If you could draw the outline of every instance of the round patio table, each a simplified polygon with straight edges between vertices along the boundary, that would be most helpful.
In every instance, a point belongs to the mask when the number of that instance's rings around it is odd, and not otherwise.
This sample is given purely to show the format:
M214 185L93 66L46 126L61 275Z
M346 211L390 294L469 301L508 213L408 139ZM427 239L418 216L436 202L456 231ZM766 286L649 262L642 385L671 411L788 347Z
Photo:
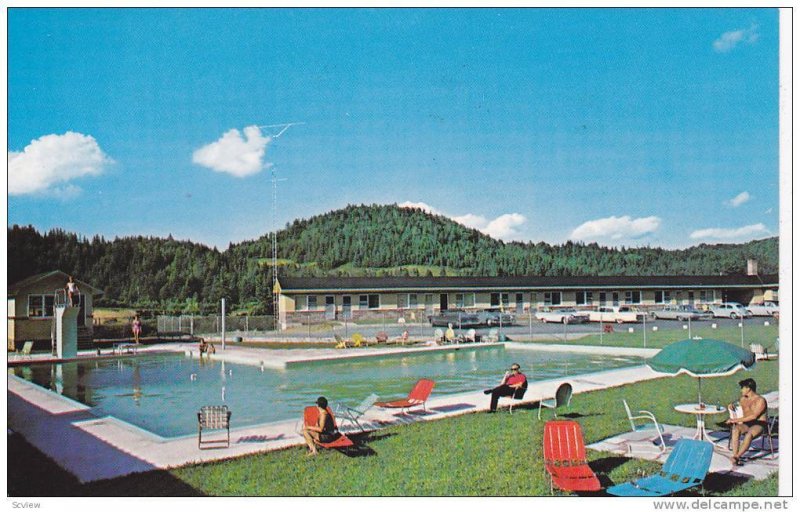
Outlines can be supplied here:
M674 409L678 412L686 414L692 414L696 416L696 432L693 439L703 440L713 443L711 439L708 438L708 434L705 427L705 417L711 415L720 414L726 412L726 408L718 405L712 405L706 404L704 408L702 408L696 403L690 403L688 404L680 404L675 406Z

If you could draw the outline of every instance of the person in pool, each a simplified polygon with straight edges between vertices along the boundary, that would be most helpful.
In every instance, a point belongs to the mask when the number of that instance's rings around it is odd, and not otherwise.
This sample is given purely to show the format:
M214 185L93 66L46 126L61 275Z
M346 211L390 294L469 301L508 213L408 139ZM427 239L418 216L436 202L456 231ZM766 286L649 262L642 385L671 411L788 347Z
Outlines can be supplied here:
M335 440L341 435L336 432L334 420L327 410L328 402L325 397L321 396L316 400L316 405L319 410L319 418L316 425L305 425L303 433L304 437L309 449L308 456L312 456L317 454L316 442L320 442L327 443Z
M757 385L753 378L748 378L739 382L741 396L739 400L742 410L742 417L733 417L725 422L731 425L731 447L733 454L730 461L735 465L742 465L741 457L748 450L752 440L763 433L767 426L767 401L756 392ZM734 410L734 404L729 404L729 410ZM744 436L742 440L740 445L740 436Z

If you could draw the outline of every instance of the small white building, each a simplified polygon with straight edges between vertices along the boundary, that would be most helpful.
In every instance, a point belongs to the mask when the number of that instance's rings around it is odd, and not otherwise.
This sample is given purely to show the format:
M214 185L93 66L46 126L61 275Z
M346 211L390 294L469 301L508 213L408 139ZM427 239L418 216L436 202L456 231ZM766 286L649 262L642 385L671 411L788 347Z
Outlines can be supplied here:
M36 349L45 349L50 346L54 332L54 310L56 293L65 289L69 275L62 271L56 270L49 272L31 276L9 286L7 298L8 304L8 350L13 351L21 347L24 341L34 341ZM93 338L93 299L103 294L103 291L75 278L79 293L77 300L80 308L78 315L78 340Z

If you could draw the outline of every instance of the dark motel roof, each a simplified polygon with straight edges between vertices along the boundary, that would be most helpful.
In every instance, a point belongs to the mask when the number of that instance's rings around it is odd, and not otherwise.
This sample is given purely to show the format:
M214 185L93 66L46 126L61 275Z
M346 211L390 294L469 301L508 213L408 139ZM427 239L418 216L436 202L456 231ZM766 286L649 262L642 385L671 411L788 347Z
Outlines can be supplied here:
M66 284L69 274L59 270L55 270L34 275L21 280L13 284L8 287L8 297L14 297L18 293L36 285L37 283L56 278ZM94 287L89 284L78 279L74 278L74 281L78 284L78 289L90 293L95 296L104 294L103 290Z
M745 275L689 276L509 276L487 277L287 277L278 278L283 293L338 292L362 292L366 291L381 292L414 291L489 291L588 289L624 289L628 288L645 289L686 289L753 288L778 287L778 275Z

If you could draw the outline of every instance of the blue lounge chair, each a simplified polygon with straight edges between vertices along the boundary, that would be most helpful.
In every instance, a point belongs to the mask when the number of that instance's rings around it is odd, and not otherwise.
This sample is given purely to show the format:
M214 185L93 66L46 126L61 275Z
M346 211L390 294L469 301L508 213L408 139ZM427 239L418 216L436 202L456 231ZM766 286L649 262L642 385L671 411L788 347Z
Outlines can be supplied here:
M608 488L607 492L612 495L619 496L644 496L655 497L669 495L698 486L701 486L709 469L713 452L713 445L706 441L681 439L670 454L665 463L660 473L633 481Z

